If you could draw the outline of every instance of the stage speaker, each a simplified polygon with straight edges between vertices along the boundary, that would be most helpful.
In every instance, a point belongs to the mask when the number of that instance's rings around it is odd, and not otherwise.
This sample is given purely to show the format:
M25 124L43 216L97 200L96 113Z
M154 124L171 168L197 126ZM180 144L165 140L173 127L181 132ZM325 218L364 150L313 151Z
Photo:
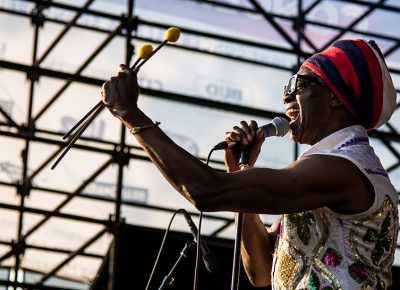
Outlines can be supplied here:
M127 225L120 225L115 230L115 239L109 250L108 254L105 258L96 278L91 285L91 290L144 290L152 269L164 234L163 230ZM201 259L200 263L198 290L230 290L233 258L233 251L234 241L226 239L206 237L204 239L212 253L216 256L221 269L216 273L208 273ZM186 243L192 241L193 237L189 234L172 231L168 234L164 248L150 286L149 290L159 289L164 277L169 273L179 256ZM180 264L174 273L174 286L165 289L184 290L193 289L193 285L195 261L195 248ZM239 282L240 290L266 290L272 288L254 288L248 280L243 268L241 268ZM393 266L393 284L391 290L400 289L400 268Z
M111 246L96 278L91 285L91 290L126 290L131 289L144 290L154 264L165 231L156 229L127 225L120 225L116 231L116 238ZM204 237L206 244L219 262L219 271L215 273L208 273L202 260L200 260L198 290L230 289L233 258L233 250L234 242L227 239ZM191 234L172 231L167 236L165 245L149 289L159 289L164 277L169 273L179 256L186 243L194 240ZM174 282L172 287L165 289L184 290L193 289L196 248L193 249L177 268L174 274ZM269 288L256 288L251 285L243 269L242 268L239 279L240 289L271 289Z

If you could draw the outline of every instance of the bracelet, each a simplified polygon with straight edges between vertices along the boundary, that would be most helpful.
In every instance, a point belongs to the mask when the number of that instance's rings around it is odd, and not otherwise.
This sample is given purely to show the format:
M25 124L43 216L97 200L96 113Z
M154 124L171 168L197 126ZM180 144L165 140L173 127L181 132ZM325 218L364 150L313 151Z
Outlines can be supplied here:
M139 133L146 129L152 128L154 127L158 127L161 123L157 121L156 120L155 124L154 124L143 126L131 127L133 128L129 129L129 132L134 135Z

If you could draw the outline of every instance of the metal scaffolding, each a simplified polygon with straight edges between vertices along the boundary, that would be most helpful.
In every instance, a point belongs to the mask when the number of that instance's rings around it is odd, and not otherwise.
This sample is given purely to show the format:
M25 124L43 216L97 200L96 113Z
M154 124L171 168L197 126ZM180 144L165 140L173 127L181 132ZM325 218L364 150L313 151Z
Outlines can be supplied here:
M9 251L0 256L0 264L10 257L14 257L14 278L9 280L0 280L0 285L33 289L57 289L42 284L49 279L57 275L58 271L77 256L87 256L98 259L105 258L84 251L107 232L118 236L117 226L124 221L121 212L121 205L172 213L175 209L150 205L122 200L122 192L124 169L129 163L139 160L149 162L142 149L125 143L125 128L121 125L119 133L119 142L112 142L84 136L73 149L100 153L108 159L71 192L60 189L36 186L33 182L38 174L56 158L63 148L65 143L61 141L61 133L40 128L37 123L44 113L52 110L52 106L72 83L80 83L95 86L100 88L104 80L81 74L100 52L116 37L125 37L125 63L130 63L134 53L133 41L155 42L154 39L142 37L137 32L141 26L164 29L170 25L147 20L135 14L135 0L127 0L126 11L123 15L116 15L92 9L93 0L88 0L80 7L49 0L21 1L35 5L30 12L0 6L0 14L7 14L11 16L29 18L34 28L32 58L29 65L13 61L0 59L0 68L25 73L30 83L29 94L27 101L28 110L24 122L18 122L0 106L0 114L6 120L0 123L0 137L23 141L22 160L22 175L17 182L0 181L0 185L13 188L20 198L19 204L0 203L0 209L6 209L18 212L17 238L13 241L0 241L0 244L11 247ZM356 4L365 9L361 16L345 26L340 26L309 20L307 15L325 1L309 1L306 8L302 0L297 0L298 16L292 17L271 13L257 0L248 0L248 6L230 5L231 1L197 0L181 0L197 4L205 4L235 11L242 11L263 17L285 41L281 45L262 43L180 26L182 33L262 49L267 51L284 53L297 57L297 67L289 67L270 62L263 62L223 53L214 52L177 43L174 47L178 49L251 64L294 73L302 61L312 53L322 50L346 33L352 33L393 43L383 54L387 57L399 52L400 38L384 33L375 33L359 30L356 25L379 9L400 14L400 8L388 4L384 1L375 2L352 0L344 2ZM104 34L105 38L85 61L72 73L50 69L41 66L48 56L73 27L93 31ZM49 220L54 218L71 219L101 225L101 229L95 234L73 251L29 244L27 238ZM192 96L147 88L143 88L142 93L152 97L191 105L268 118L284 115L280 112L265 110ZM34 284L17 282L17 274L21 266L21 257L26 249L35 249L66 254L66 258L48 272L42 274L41 278ZM62 209L76 197L113 203L115 213L107 220L96 219L80 215L63 213ZM112 199L105 197L87 195L83 191L90 183L112 165L117 165L116 198ZM384 130L372 130L370 136L382 142L397 161L386 169L389 173L400 167L400 153L396 147L400 141L400 135L393 124L388 123ZM32 107L36 94L36 85L41 76L64 81L62 85L34 115ZM38 190L62 196L64 200L51 210L44 210L25 206L25 200L32 190ZM36 168L28 170L28 159L31 153L31 142L49 144L59 149L52 153ZM64 27L40 56L38 53L41 28L47 21ZM320 47L303 32L307 25L336 31L336 36ZM120 23L113 29L109 29L83 24L78 21L82 15L105 18ZM45 16L44 12L51 8L63 9L75 15L69 22ZM39 214L45 216L27 231L23 232L25 213ZM220 221L224 224L211 234L216 236L233 223L232 219L206 214L207 219ZM296 32L295 37L282 26L280 21L288 21ZM222 169L223 163L212 159L211 165L217 169ZM390 66L390 72L395 76L400 76L400 70ZM293 157L298 156L298 145L293 145Z

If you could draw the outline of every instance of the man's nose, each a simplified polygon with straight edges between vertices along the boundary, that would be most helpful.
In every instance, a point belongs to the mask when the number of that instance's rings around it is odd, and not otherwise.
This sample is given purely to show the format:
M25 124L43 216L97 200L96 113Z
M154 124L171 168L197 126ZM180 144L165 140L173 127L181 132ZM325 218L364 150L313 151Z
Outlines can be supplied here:
M294 101L295 99L295 92L291 93L293 94L288 94L283 96L283 100L284 104L287 104Z

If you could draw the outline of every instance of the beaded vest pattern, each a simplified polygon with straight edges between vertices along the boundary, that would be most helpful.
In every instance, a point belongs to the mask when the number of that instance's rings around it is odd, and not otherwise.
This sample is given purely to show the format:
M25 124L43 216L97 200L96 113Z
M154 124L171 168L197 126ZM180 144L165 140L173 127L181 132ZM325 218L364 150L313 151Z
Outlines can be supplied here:
M329 136L306 151L300 158L314 154L326 154L345 158L354 163L365 175L371 181L375 191L375 201L372 207L364 213L353 215L344 215L336 213L326 207L299 213L283 215L279 237L276 242L272 275L272 286L274 290L289 289L303 290L308 289L316 290L351 289L386 289L391 283L391 266L393 262L398 230L398 194L390 182L387 175L380 162L369 145L367 134L364 128L360 126L351 126Z

